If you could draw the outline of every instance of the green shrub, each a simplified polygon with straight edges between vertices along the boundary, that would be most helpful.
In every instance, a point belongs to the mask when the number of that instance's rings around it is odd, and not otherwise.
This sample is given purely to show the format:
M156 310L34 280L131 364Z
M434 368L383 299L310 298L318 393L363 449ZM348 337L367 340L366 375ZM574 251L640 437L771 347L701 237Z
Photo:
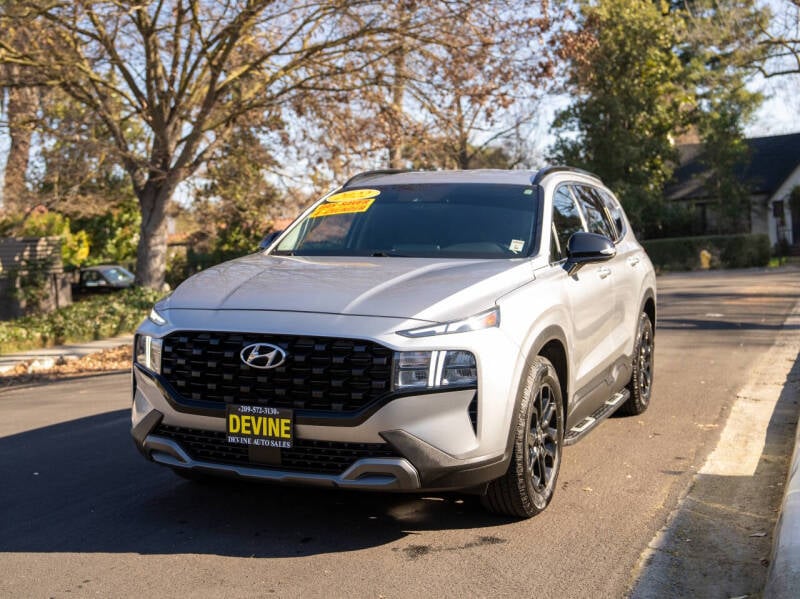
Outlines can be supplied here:
M105 338L132 332L147 315L152 306L160 298L160 293L149 289L135 287L117 293L98 295L76 302L69 306L44 315L27 316L13 321L0 322L0 354L44 347L71 342L79 342Z
M700 268L700 254L704 249L711 254L711 268L739 268L767 266L770 258L771 250L768 236L763 234L737 234L729 235L657 239L644 241L643 245L655 267L663 271L677 271L694 270Z
M64 266L80 266L88 257L90 248L88 234L82 230L72 233L69 218L55 212L34 212L21 224L20 235L27 237L47 237L51 236L60 237L62 241L61 255Z

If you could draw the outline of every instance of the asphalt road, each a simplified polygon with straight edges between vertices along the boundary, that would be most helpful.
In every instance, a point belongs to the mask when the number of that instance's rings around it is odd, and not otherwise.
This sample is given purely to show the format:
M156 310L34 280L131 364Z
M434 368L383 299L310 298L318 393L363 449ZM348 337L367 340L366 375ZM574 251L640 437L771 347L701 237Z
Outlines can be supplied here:
M148 596L413 597L417 596L618 597L629 591L640 555L667 518L718 439L728 411L760 353L772 345L776 332L800 296L800 270L673 275L659 278L660 304L654 395L650 409L641 417L609 419L579 444L566 449L556 497L545 513L525 522L510 521L484 513L476 499L457 495L435 496L380 495L233 484L205 486L181 480L167 470L144 461L135 450L128 433L129 375L110 375L0 392L0 597Z

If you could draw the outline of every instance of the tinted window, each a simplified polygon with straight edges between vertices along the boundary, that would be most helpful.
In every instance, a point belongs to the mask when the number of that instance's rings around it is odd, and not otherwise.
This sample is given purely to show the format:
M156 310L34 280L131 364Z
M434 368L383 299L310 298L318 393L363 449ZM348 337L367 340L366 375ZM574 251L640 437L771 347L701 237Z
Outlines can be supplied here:
M560 255L553 255L551 259L555 260L566 257L567 242L573 233L583 230L583 226L578 209L569 190L565 185L556 190L553 199L553 220L560 248Z
M625 234L625 222L622 209L618 201L609 193L603 190L598 190L599 193L607 210L611 217L616 233L613 241L617 241Z
M613 226L605 212L602 198L593 188L576 184L573 188L580 203L587 221L587 225L589 232L603 235L611 239L615 238L614 230Z
M273 253L299 255L389 255L420 257L506 258L529 255L537 224L538 198L533 186L466 183L449 183L371 186L367 189L354 189L334 194L293 227Z
M102 270L106 279L113 282L125 282L134 280L134 275L125 269L121 267L113 267Z

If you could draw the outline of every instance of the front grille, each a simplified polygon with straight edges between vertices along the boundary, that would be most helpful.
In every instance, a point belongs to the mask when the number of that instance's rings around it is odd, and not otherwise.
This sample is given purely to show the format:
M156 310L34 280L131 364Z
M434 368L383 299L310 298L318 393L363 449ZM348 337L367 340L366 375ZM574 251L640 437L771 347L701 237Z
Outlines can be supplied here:
M386 443L349 443L300 439L294 438L292 449L280 449L280 464L269 464L251 461L248 446L227 443L225 432L208 431L170 426L161 424L152 433L170 439L179 444L193 459L208 462L261 467L277 470L306 473L340 475L359 459L370 458L390 458L399 457Z
M392 351L378 344L363 340L242 333L178 332L165 337L163 346L161 371L165 379L182 398L223 404L239 403L340 413L359 410L390 390L392 359ZM266 370L253 369L242 362L239 352L252 343L268 343L281 347L287 354L285 362L277 368Z

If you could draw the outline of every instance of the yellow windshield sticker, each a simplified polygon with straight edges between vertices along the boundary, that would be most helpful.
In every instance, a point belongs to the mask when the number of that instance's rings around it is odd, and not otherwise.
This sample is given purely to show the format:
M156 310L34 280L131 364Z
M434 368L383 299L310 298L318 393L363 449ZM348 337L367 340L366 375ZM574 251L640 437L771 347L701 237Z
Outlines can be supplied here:
M357 189L338 193L337 193L327 198L327 202L342 202L354 200L360 200L374 198L380 194L380 190L370 189Z
M315 209L310 215L311 218L344 214L348 214L366 212L374 201L374 199L363 199L331 202L322 204Z

